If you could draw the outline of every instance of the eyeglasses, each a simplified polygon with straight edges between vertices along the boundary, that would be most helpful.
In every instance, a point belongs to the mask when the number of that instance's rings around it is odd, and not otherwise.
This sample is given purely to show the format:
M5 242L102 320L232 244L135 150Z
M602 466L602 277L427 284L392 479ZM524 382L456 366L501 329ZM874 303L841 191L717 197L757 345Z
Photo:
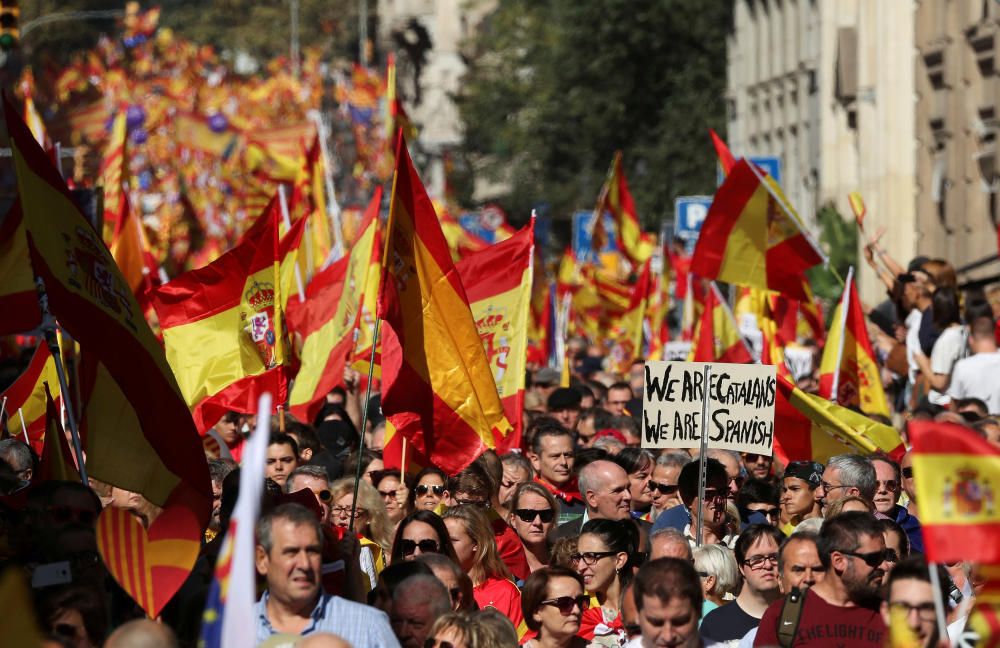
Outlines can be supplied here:
M885 490L890 491L896 491L899 487L899 482L895 480L877 480L877 489L885 488Z
M589 608L589 597L581 594L575 597L565 596L540 601L540 605L551 606L556 607L562 616L567 616L571 614L575 607L579 606L581 612Z
M913 474L912 467L903 467L901 470L902 477L908 479L913 478Z
M754 556L744 560L744 565L745 565L755 570L763 566L765 562L769 562L775 565L778 563L778 553L759 556Z
M352 506L335 506L331 508L331 513L336 516L342 516L346 517L350 516ZM356 509L356 516L367 515L367 510L360 507Z
M444 485L436 485L420 484L415 487L415 491L418 496L425 496L431 491L436 496L441 496L444 491Z
M820 480L820 486L827 492L835 489L844 488L848 488L851 486L841 485L834 485L827 482Z
M918 618L922 621L934 621L936 618L936 613L933 601L916 605L912 605L901 601L890 603L890 607L902 611L908 616L911 611L916 611Z
M886 549L875 551L874 552L862 553L857 552L840 550L839 553L861 559L868 567L876 568L884 562L893 562L898 561L898 556L894 550Z
M439 553L439 546L438 542L432 539L425 539L418 541L407 539L400 539L400 549L403 556L409 556L414 554L419 547L421 553Z
M577 564L581 562L588 566L592 566L596 564L598 560L615 555L619 552L608 551L603 552L594 552L574 553L570 555L570 560L573 565Z
M538 516L543 524L551 522L554 518L554 511L551 509L542 509L538 510L534 509L515 509L514 514L525 523L529 523L534 521Z
M780 515L780 508L774 507L776 508L760 509L748 509L749 513L759 513L768 517L775 518Z
M48 507L47 511L51 516L54 521L60 524L66 524L72 522L87 526L94 526L96 521L97 515L94 511L87 509L56 505Z
M650 489L659 491L662 495L671 495L677 492L680 487L676 484L671 485L669 484L661 483L650 480L649 485Z
M751 453L746 453L745 458L746 463L756 463L760 461L766 461L770 462L772 458L768 455Z

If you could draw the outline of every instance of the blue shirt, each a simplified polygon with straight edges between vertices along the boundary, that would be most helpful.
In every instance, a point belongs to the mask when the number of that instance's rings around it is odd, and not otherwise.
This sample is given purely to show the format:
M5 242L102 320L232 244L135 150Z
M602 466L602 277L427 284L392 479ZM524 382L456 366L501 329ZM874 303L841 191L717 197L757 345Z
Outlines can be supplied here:
M663 528L674 528L682 532L686 526L691 522L691 516L686 506L680 504L662 511L653 523L651 533Z
M321 594L311 614L311 622L300 634L307 635L321 632L332 633L342 638L355 648L399 648L399 644L391 628L387 615L376 608L364 605L336 596ZM255 605L256 621L256 643L261 643L277 632L272 626L267 616L267 601L270 593L266 591Z

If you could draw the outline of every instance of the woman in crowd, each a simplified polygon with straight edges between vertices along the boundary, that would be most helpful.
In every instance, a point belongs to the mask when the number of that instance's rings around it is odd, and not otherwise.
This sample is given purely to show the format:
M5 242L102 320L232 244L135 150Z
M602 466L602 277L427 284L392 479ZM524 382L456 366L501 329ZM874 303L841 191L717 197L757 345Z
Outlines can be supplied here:
M358 485L358 504L355 514L353 530L358 535L362 548L360 559L363 571L369 576L372 588L376 585L378 573L385 567L386 562L385 558L391 550L392 534L392 525L388 518L385 507L374 488L363 480ZM346 529L350 523L351 510L354 500L354 477L345 477L334 482L331 486L331 520L336 527Z
M524 549L530 571L533 572L549 564L551 543L550 535L555 527L558 516L558 504L549 490L534 482L528 482L518 486L510 500L510 510L509 523L516 533Z
M521 611L520 592L514 584L510 572L499 556L493 531L489 521L481 509L473 505L461 505L448 509L442 517L457 557L457 564L470 575L474 586L473 595L480 608L493 607L509 618L518 628L523 620Z
M740 573L733 552L726 547L719 545L705 544L694 549L693 553L695 569L700 575L704 597L702 609L702 619L710 611L726 603L726 595L735 595L738 591L740 583Z
M489 610L480 612L460 611L447 613L436 620L430 630L423 648L509 648L517 645L517 634L510 622L495 611Z
M509 511L511 506L510 501L516 489L522 484L532 481L535 474L531 464L523 454L511 452L501 456L502 468L502 475L497 494L497 498L501 505Z
M435 553L442 554L458 564L458 560L447 529L441 518L435 513L425 510L417 510L407 516L398 524L392 547L390 563L414 560L420 555L426 553Z
M828 519L844 513L853 511L866 512L875 515L875 509L871 502L858 496L849 496L835 502L829 506L825 513L825 517Z
M814 491L821 484L824 465L809 461L795 461L789 463L785 470L781 485L781 493L779 502L780 512L779 528L786 536L791 534L796 526L806 519L820 517L820 510L819 503L815 500Z
M389 519L392 525L396 525L408 512L407 494L401 478L400 471L396 470L383 470L372 473L372 482L382 499Z
M631 507L634 516L647 521L651 519L651 513L653 498L650 486L650 482L655 463L652 453L642 448L626 447L611 459L624 469L628 475L630 483Z
M691 457L687 453L679 451L666 451L657 458L649 484L653 505L653 512L657 515L665 510L682 504L679 491L678 480L680 472L684 465L690 461Z
M934 329L941 332L935 341L929 358L922 353L915 353L914 358L928 387L927 399L933 406L942 407L948 404L949 398L946 393L951 381L951 376L955 363L967 354L967 331L961 323L960 308L955 290L951 288L938 288L932 298L932 320Z
M620 607L621 593L632 578L631 558L638 549L639 533L635 522L631 520L594 519L586 522L581 529L576 553L571 558L574 569L581 575L586 590L592 596L590 607L582 614L580 636L597 646L623 646L625 636Z
M568 567L545 567L533 572L525 582L522 592L522 608L526 626L537 635L523 645L527 648L581 648L587 645L586 640L578 636L582 616L589 604L589 598L584 592L583 580L577 572Z
M418 473L415 480L415 486L410 495L410 504L411 510L421 509L434 511L442 501L448 497L446 486L447 478L444 472L433 466L429 466Z
M357 452L350 454L345 462L343 475L353 477L356 473L359 460L362 464L362 478L370 484L372 483L372 475L376 472L384 470L384 464L381 452L373 452L367 449L361 449L360 454Z
M908 537L904 530L895 521L888 519L879 519L878 522L883 534L886 549L895 551L897 560L888 562L894 563L910 555L910 545Z
M51 587L38 590L36 605L43 630L57 637L65 644L77 648L94 648L103 645L108 626L107 611L100 593L91 588L87 588L77 585L70 585L59 587ZM53 645L51 640L47 645Z

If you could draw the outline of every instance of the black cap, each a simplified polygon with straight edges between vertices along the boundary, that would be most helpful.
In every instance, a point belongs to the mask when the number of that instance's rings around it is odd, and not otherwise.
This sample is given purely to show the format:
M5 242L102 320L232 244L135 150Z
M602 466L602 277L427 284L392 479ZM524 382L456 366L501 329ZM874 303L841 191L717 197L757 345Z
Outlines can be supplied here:
M824 466L820 463L809 461L795 461L789 463L784 472L784 477L788 477L797 478L808 482L812 488L818 487L822 480L822 475L824 471Z
M581 404L582 396L578 391L572 388L556 388L549 396L547 400L547 407L549 411L557 411L569 409L579 409Z
M352 451L359 443L358 434L351 424L341 420L328 420L320 423L316 429L317 435L324 448L328 450L334 457L341 457Z

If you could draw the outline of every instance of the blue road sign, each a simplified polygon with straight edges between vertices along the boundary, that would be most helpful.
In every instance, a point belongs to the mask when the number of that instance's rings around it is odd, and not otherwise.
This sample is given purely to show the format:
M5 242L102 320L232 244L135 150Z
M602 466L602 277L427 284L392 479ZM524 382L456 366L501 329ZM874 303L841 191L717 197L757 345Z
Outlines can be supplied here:
M675 198L674 236L681 238L685 241L685 246L689 254L693 252L702 224L706 217L712 202L712 197L706 196L683 196Z
M782 175L782 168L780 156L750 156L748 160L768 173L775 181L779 185L781 185ZM724 178L722 171L721 166L717 166L717 185L721 185Z

